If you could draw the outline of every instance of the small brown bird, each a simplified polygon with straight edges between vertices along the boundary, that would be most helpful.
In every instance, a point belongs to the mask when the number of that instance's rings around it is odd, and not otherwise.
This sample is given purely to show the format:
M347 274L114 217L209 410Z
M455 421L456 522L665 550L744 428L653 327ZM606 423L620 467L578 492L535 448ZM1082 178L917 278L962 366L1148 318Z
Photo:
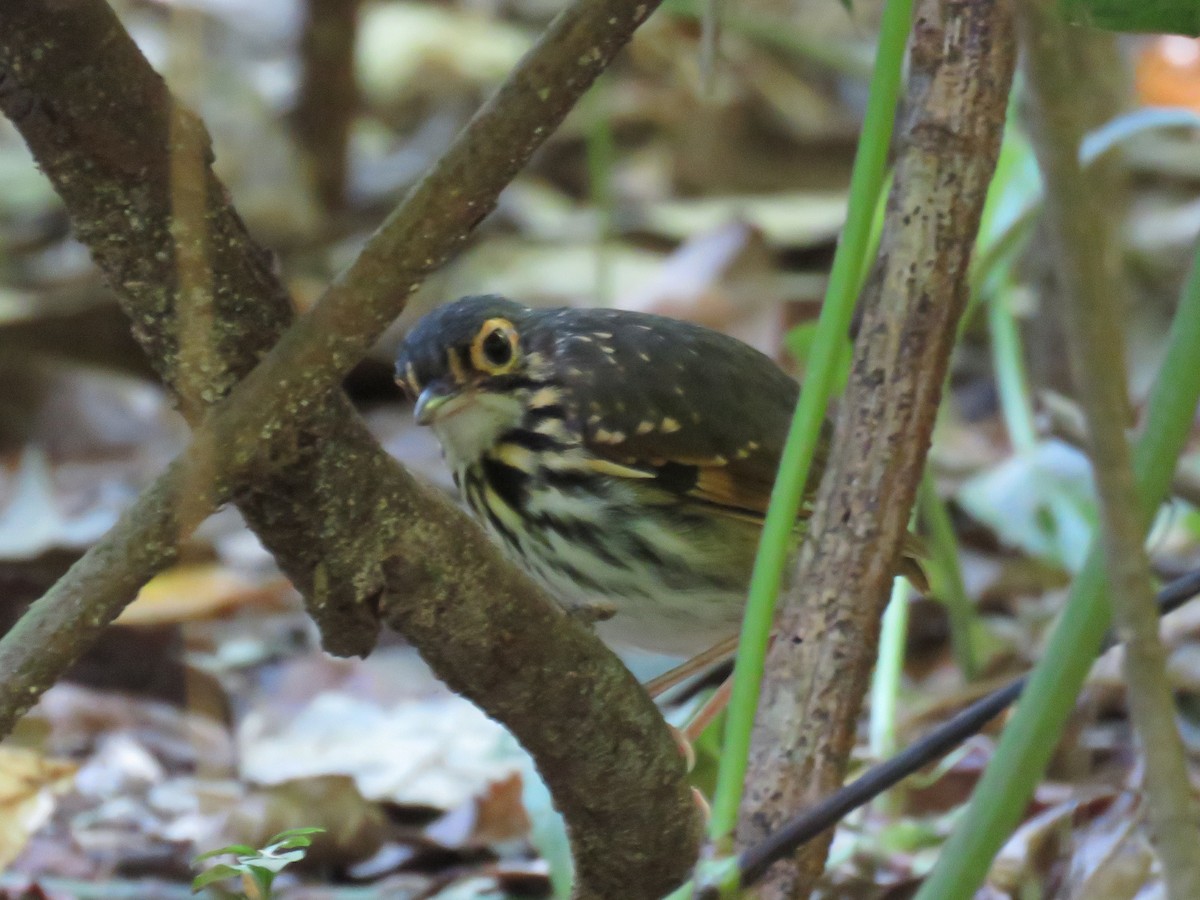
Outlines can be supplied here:
M458 486L471 509L502 548L569 609L593 609L601 635L613 642L678 656L694 656L737 632L762 524L798 393L798 384L766 356L735 339L691 323L641 313L604 309L533 310L497 295L462 298L427 315L411 330L397 356L396 380L416 402L415 420L434 429ZM826 426L809 481L810 492L820 478L830 439ZM804 532L804 511L794 532L797 545Z

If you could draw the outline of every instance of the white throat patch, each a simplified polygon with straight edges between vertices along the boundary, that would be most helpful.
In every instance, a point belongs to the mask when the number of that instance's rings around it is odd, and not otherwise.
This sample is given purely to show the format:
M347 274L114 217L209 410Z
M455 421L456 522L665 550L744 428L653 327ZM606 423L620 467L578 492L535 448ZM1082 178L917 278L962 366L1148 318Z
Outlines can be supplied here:
M481 392L462 408L434 422L432 426L445 452L448 461L453 469L475 462L483 453L494 445L502 434L520 424L523 415L520 401L515 397L486 392Z

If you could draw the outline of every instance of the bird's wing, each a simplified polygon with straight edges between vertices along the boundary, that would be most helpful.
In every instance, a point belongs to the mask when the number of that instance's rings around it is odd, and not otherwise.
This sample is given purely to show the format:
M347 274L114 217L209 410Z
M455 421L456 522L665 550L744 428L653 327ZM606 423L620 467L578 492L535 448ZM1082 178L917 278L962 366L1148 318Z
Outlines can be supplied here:
M557 372L585 445L594 455L593 465L610 475L647 480L663 490L711 504L732 514L761 518L765 513L798 393L798 385L769 358L736 339L688 323L628 312L576 311L546 320L542 351L554 354ZM810 478L811 485L820 477L829 438L826 426Z

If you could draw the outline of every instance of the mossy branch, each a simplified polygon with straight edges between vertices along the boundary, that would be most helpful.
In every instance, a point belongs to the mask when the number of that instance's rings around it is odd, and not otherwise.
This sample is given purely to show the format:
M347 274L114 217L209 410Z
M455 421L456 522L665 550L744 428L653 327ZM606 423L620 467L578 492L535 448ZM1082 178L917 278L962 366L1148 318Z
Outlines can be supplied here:
M494 205L498 194L655 6L652 2L582 0L564 10L521 64L308 316L291 326L288 300L266 253L252 243L213 174L204 127L173 99L101 0L12 0L0 5L0 107L21 131L133 321L136 334L196 428L193 444L0 643L0 733L8 733L17 719L175 553L177 543L220 503L234 499L304 594L330 648L365 653L380 619L402 628L440 675L513 730L537 761L571 830L581 897L658 897L677 882L694 860L700 826L677 752L654 706L611 653L498 556L486 539L446 499L419 485L372 441L337 386L341 377L397 314L425 275L444 261Z

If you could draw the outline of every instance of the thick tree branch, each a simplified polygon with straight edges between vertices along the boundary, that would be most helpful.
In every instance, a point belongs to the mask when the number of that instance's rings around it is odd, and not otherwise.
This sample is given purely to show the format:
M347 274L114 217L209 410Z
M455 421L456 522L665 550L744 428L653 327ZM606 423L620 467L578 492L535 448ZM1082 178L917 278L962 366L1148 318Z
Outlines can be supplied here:
M1061 294L1069 355L1087 423L1088 441L1100 500L1105 567L1111 588L1113 613L1118 636L1125 646L1123 670L1128 684L1131 713L1146 760L1144 780L1153 840L1161 860L1169 894L1173 898L1200 897L1200 866L1196 857L1200 828L1182 740L1175 722L1175 705L1166 672L1166 653L1160 641L1139 497L1123 423L1128 409L1124 340L1121 331L1123 300L1120 251L1108 202L1082 170L1078 149L1093 121L1078 99L1078 42L1059 19L1053 1L1024 0L1019 18L1029 79L1030 116L1035 148L1045 179L1045 215L1061 282ZM1094 164L1095 175L1104 183L1106 161Z
M770 653L738 841L741 848L757 844L792 812L829 794L841 784L876 647L879 623L921 472L957 326L967 295L966 273L982 207L999 148L1014 61L1011 9L1007 1L923 0L918 4L913 34L908 112L903 125L879 262L864 298L864 314L848 388L838 420L830 466L823 480L792 591L783 609L778 638ZM777 866L760 890L765 897L807 896L828 847L828 838L811 843L793 863Z
M335 384L403 305L422 277L444 260L494 204L499 192L655 4L582 2L567 10L316 308L229 399L212 407L263 354L289 321L287 297L211 175L204 129L175 102L100 0L11 0L0 6L0 106L22 132L135 323L135 331L197 427L194 444L0 643L0 734L5 732L175 551L176 543L220 503L235 497L260 535L304 593L330 647L364 653L375 631L372 598L382 595L382 617L404 628L441 676L511 728L537 760L573 834L582 897L657 897L683 874L694 858L699 826L677 754L655 708L611 654L498 557L486 539L445 499L418 484L374 444Z
M66 206L78 238L88 246L133 324L133 332L193 426L252 368L292 321L290 299L272 270L270 255L254 244L210 168L211 152L204 126L175 102L106 5L97 0L57 5L22 0L0 6L0 108L14 122ZM366 653L373 645L378 626L373 604L384 586L366 536L325 524L319 515L346 485L329 485L326 476L349 451L372 452L373 442L344 399L331 396L325 404L310 403L306 420L289 428L292 464L241 490L240 509L310 604L328 650L345 655ZM199 470L185 495L205 507L205 473Z

